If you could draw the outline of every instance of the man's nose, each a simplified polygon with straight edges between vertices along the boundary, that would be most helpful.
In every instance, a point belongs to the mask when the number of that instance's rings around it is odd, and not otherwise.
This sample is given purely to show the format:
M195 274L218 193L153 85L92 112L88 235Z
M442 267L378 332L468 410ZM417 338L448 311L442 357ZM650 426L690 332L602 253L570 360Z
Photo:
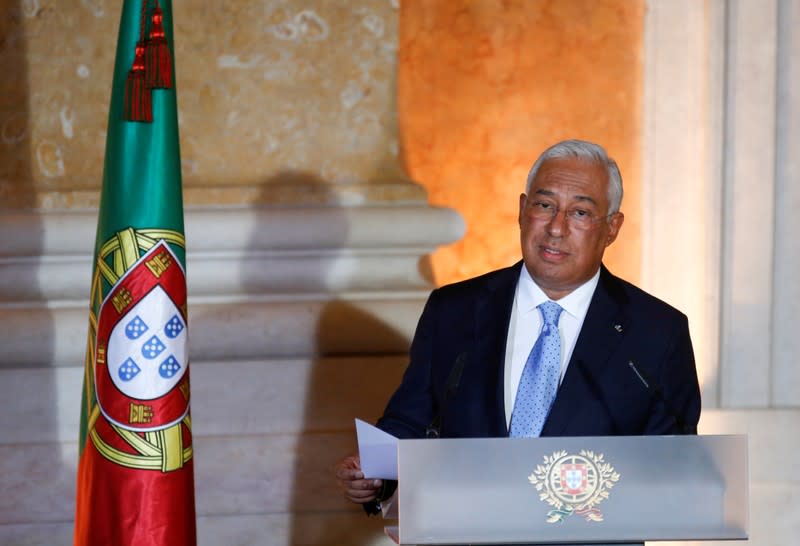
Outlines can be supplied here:
M567 215L565 210L557 209L553 214L546 227L549 234L554 235L560 235L567 231L569 224L567 220Z

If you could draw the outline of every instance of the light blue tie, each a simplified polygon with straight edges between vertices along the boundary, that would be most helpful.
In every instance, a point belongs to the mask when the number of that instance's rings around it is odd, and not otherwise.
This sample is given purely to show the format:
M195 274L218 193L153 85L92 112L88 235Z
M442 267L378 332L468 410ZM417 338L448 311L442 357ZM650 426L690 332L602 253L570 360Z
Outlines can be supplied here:
M547 301L537 306L545 320L543 328L529 355L522 373L517 392L511 420L510 437L538 437L541 431L557 391L560 375L561 362L560 353L561 348L558 321L563 309L555 302Z

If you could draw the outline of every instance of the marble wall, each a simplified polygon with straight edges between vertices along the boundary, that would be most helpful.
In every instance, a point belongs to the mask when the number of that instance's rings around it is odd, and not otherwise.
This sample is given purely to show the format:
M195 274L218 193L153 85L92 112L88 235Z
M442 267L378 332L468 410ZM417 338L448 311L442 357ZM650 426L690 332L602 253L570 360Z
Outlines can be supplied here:
M423 189L407 180L406 172L425 187L433 204L457 208L469 222L467 237L433 256L433 268L440 284L517 260L516 205L526 171L541 149L559 139L574 136L602 141L620 163L626 183L626 224L618 243L609 250L608 262L618 273L635 281L639 273L639 190L640 166L642 2L536 1L498 2L494 0L409 4L400 9L398 0L367 0L356 2L213 2L199 1L175 3L175 50L183 172L187 205L262 203L344 203L399 202L424 199ZM0 102L0 208L70 208L95 206L101 177L110 83L120 4L109 0L20 0L3 22L0 63L17 78L3 79Z
M399 161L395 100L399 101L402 150L407 169L428 189L432 202L455 206L468 220L468 237L433 257L440 282L513 261L518 256L514 218L518 184L536 151L554 136L593 130L619 158L626 181L626 223L620 240L609 250L609 264L635 281L641 264L644 283L672 299L668 277L659 277L650 257L639 260L639 232L647 254L677 243L699 258L680 274L684 284L706 286L701 297L674 295L676 303L703 324L702 313L714 313L714 240L702 244L669 214L661 225L649 218L641 231L638 204L643 198L656 211L663 194L639 192L640 59L642 5L631 2L537 2L538 10L526 10L527 3L504 3L501 10L491 2L409 4L399 11L402 24L397 32L398 5L378 0L364 3L190 2L175 4L177 64L186 204L297 203L403 201L425 197L417 185L406 183ZM0 208L81 207L94 205L101 176L108 97L119 4L104 0L51 2L19 0L1 21L0 61L6 75L0 85ZM661 110L672 131L658 147L681 146L695 161L681 170L674 154L650 155L663 189L679 180L712 180L721 154L705 143L701 127L721 124L722 112L690 106L718 91L720 75L706 81L687 67L657 76L692 86L678 110L666 105ZM748 64L765 68L758 55L771 49L768 44L744 51L752 57ZM702 55L708 46L689 40L671 45ZM704 185L703 203L720 200L720 187ZM713 326L697 329L697 341L717 338ZM394 75L398 39L401 47L397 100ZM740 104L771 104L768 99L737 97ZM696 207L688 212L695 218L709 218L708 211ZM713 239L715 227L707 224L699 231ZM658 236L677 229L681 238ZM549 44L542 54L536 40ZM708 13L708 21L720 20L718 14ZM557 105L563 95L570 108ZM719 62L707 70L712 77Z
M606 262L613 271L636 283L640 267L640 161L641 151L644 2L619 0L511 0L466 0L450 2L406 2L401 10L398 100L403 155L409 174L428 189L431 202L457 209L467 219L467 234L461 241L435 252L431 260L438 284L461 279L513 263L520 258L517 222L519 193L523 193L527 172L541 150L564 138L579 138L601 142L620 165L625 187L625 223L618 241L608 250Z
M182 160L187 205L200 204L369 202L420 200L424 193L405 179L399 160L395 99L398 1L366 0L355 2L280 1L261 2L198 0L174 3L175 49ZM101 177L111 79L121 4L116 0L15 0L0 23L0 65L7 76L0 83L0 204L4 208L72 208L96 205Z
M670 2L649 1L646 22L645 103L643 202L643 286L689 314L703 396L702 434L745 434L749 437L750 545L793 544L800 533L800 510L790 500L800 496L797 455L800 445L800 379L796 356L800 348L795 319L800 303L796 280L800 254L796 240L799 226L792 212L799 202L797 158L800 154L800 118L797 114L800 80L800 0L677 0Z

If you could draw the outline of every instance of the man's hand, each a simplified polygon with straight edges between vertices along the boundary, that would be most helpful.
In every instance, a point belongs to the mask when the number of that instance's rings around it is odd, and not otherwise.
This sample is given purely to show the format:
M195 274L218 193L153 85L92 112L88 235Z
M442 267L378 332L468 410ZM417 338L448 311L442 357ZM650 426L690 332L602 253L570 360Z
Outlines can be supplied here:
M361 469L359 455L349 455L341 460L336 467L336 476L340 486L344 492L344 496L353 503L363 504L374 500L378 491L382 485L382 480L378 479L364 479L364 475Z

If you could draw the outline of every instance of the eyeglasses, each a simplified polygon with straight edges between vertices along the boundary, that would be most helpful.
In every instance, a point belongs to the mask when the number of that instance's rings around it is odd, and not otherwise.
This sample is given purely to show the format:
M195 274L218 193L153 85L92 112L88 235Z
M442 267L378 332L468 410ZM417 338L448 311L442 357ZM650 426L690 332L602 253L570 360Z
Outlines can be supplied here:
M574 206L564 210L566 220L570 227L577 229L589 229L601 221L609 218L616 213L612 213L604 216L599 216L586 209L579 206ZM549 222L558 215L561 210L558 206L553 203L542 200L528 198L526 204L530 217L536 220Z

